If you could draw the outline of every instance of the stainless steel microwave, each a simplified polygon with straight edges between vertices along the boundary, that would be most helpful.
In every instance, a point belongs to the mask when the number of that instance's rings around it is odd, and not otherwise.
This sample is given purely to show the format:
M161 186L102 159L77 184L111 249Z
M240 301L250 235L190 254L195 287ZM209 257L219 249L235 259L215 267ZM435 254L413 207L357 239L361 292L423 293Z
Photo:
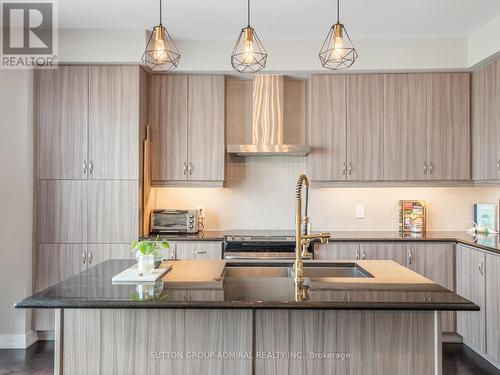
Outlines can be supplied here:
M184 210L168 209L154 209L151 214L151 232L156 233L197 233L199 229L199 220L198 211L189 209Z

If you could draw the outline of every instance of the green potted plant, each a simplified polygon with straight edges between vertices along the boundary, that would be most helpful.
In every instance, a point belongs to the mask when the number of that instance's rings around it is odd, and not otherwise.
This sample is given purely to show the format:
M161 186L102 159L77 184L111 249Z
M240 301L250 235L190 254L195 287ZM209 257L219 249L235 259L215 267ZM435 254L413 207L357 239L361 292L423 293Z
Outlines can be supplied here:
M160 249L170 249L170 244L166 241L158 241L159 236L157 236L155 240L149 240L137 241L133 242L130 248L132 252L136 252L136 257L138 261L138 267L140 272L146 273L150 273L161 264L162 258L160 251Z

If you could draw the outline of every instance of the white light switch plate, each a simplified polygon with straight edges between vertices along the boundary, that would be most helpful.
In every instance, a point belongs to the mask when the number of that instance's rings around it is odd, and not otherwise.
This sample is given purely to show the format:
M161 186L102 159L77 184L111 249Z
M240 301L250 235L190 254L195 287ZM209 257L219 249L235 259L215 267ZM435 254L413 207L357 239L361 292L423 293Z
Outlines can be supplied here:
M359 219L363 219L365 217L364 210L364 205L356 205L355 208L355 218Z

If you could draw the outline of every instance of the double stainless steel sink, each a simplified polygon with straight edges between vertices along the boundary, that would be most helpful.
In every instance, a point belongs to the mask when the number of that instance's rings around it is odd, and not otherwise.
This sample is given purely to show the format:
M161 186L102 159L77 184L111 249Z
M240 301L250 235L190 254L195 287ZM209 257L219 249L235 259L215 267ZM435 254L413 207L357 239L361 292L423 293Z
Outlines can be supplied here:
M293 278L294 272L293 263L231 263L226 266L224 275L228 278L249 278L256 277L261 278L270 277L275 278L280 277L289 278ZM373 277L372 275L355 263L304 263L304 277L309 279L324 278L362 278Z

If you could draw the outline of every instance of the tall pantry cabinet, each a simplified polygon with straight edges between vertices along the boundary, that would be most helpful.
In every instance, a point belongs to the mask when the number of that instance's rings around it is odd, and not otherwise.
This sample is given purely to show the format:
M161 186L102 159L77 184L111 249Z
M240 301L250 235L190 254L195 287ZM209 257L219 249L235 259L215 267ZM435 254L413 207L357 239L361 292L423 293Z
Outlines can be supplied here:
M146 74L139 66L61 66L57 69L36 71L35 78L36 190L35 195L36 207L35 221L36 235L34 276L36 292L109 258L129 258L128 244L136 239L139 233L140 211L141 147L146 125ZM53 315L51 311L43 310L34 313L34 326L36 330L53 330Z

